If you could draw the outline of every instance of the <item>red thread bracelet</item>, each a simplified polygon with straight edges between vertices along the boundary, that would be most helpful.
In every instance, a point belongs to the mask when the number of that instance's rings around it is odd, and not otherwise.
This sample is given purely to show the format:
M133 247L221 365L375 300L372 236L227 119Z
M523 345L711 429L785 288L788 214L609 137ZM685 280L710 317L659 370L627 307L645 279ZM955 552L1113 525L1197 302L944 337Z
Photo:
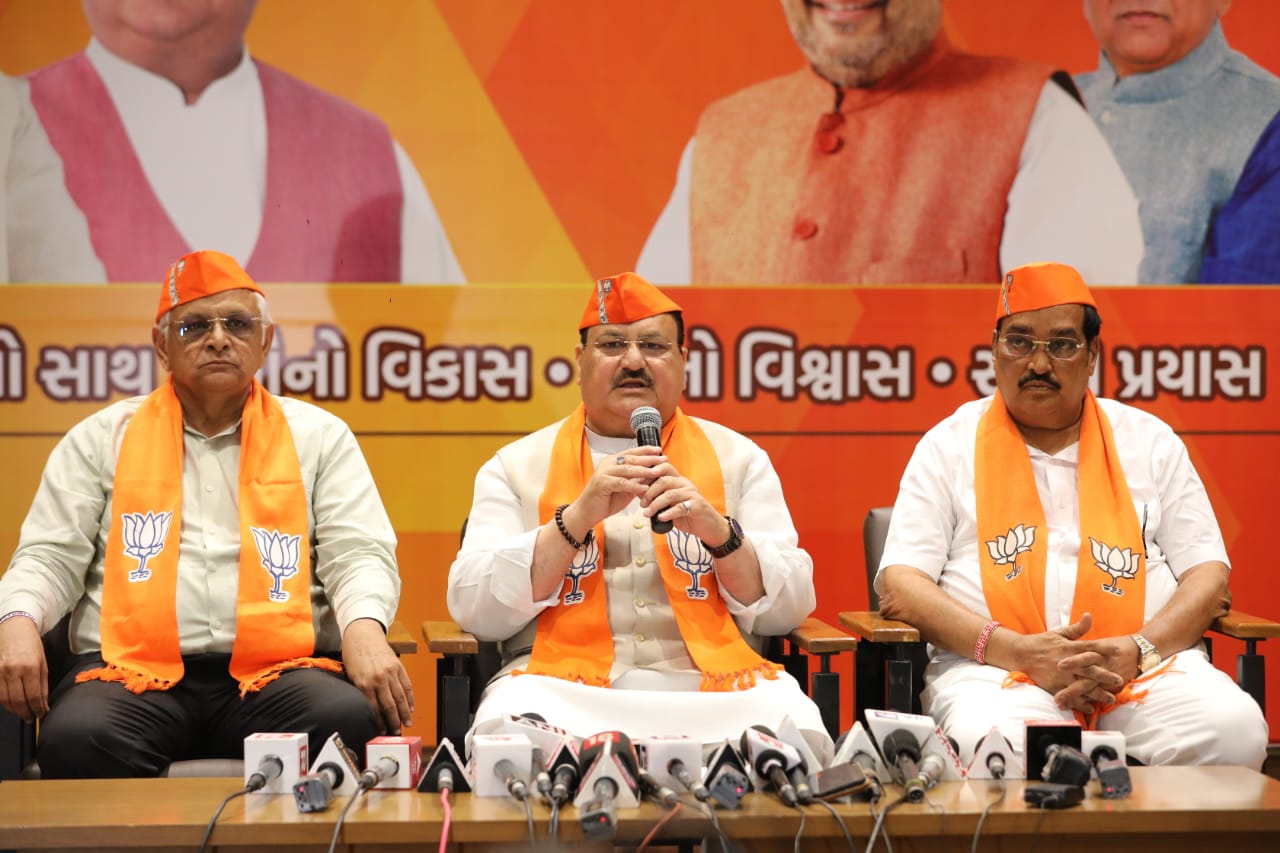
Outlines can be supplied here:
M974 655L975 660L980 664L986 664L985 652L990 638L995 629L1000 627L1000 623L993 620L987 623L983 628L980 633L975 644Z

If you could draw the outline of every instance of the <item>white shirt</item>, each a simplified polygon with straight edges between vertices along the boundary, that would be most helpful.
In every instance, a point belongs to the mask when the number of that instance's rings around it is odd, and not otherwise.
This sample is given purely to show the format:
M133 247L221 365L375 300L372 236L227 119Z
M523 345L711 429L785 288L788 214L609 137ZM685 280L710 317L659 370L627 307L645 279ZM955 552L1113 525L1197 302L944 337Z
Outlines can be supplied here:
M908 565L929 575L958 603L978 614L989 615L980 575L974 457L977 426L993 399L989 397L965 404L921 438L904 473L874 587L882 591L883 569L891 565ZM1109 399L1097 400L1111 424L1122 466L1147 547L1145 619L1151 619L1175 593L1178 578L1190 568L1210 560L1229 563L1222 537L1206 492L1183 443L1168 425L1146 412ZM1078 442L1053 456L1028 446L1034 476L1048 527L1045 598L1046 627L1051 630L1070 624L1080 545L1077 475Z
M0 196L0 282L63 283L105 282L105 272L91 245L87 221L66 190L61 160L50 144L30 101L27 82L0 75L0 174L4 181Z
M1000 269L1007 270L1028 263L1052 260L1074 266L1089 284L1135 284L1144 246L1137 200L1111 150L1083 107L1051 80L1042 89L1021 150L1018 173L1009 192L1000 250ZM674 192L646 241L635 270L649 281L664 284L687 284L691 282L690 209L694 139L688 143L681 158Z
M99 649L103 576L116 460L127 425L145 397L134 397L111 405L74 426L52 451L8 570L0 579L0 614L20 609L34 615L43 633L74 606L71 628L72 650L78 653ZM317 632L317 651L338 651L345 626L358 618L373 618L388 626L395 616L400 586L395 559L396 538L358 444L346 424L321 408L291 398L279 398L297 449L306 496L311 545L313 621ZM182 653L231 652L235 634L240 548L256 546L239 541L238 483L240 432L238 423L212 438L186 428L177 599L178 628Z
M262 227L266 182L267 132L264 98L257 70L246 49L236 69L208 85L195 104L187 104L181 90L170 81L115 56L95 39L91 39L85 53L109 93L152 190L188 246L218 249L247 265ZM401 278L410 283L464 283L465 279L430 198L411 160L397 142L393 143L403 194L401 225Z

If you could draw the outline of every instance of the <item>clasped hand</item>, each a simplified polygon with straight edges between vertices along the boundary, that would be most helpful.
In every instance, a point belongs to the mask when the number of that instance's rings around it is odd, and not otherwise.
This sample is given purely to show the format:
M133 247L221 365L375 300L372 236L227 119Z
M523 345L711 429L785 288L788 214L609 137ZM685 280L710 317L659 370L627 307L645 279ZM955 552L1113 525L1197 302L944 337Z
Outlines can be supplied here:
M1022 638L1024 671L1041 688L1053 694L1059 708L1088 714L1116 701L1116 695L1136 673L1136 646L1129 637L1113 637L1091 640L1079 639L1092 628L1091 614L1085 613L1077 623L1055 630Z
M675 527L704 541L715 544L728 538L727 523L722 516L700 493L693 483L679 473L659 448L639 447L602 459L575 503L579 518L591 527L621 510L638 498L646 516L672 522Z

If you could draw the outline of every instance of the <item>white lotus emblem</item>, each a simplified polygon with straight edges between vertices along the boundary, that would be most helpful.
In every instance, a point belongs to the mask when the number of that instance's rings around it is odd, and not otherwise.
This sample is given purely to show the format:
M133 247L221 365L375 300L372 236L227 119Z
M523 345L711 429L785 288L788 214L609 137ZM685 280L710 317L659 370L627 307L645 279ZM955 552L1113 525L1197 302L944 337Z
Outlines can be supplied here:
M996 565L1010 565L1014 567L1005 575L1005 580L1011 580L1019 575L1022 570L1021 566L1016 565L1016 559L1019 554L1031 551L1034 541L1036 527L1019 524L1005 534L985 543L991 557Z
M1090 537L1091 551L1095 566L1110 576L1112 581L1110 585L1104 584L1102 590L1121 597L1125 591L1117 586L1120 579L1135 579L1142 554L1134 553L1131 549L1108 545Z

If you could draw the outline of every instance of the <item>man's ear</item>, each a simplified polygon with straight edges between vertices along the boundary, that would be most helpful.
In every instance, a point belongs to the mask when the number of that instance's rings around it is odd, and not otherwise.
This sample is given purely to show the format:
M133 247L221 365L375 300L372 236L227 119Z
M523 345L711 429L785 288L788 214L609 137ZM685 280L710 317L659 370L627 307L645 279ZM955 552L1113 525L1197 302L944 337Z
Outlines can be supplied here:
M153 348L162 367L168 372L169 366L166 337L158 325L153 327L152 336Z

